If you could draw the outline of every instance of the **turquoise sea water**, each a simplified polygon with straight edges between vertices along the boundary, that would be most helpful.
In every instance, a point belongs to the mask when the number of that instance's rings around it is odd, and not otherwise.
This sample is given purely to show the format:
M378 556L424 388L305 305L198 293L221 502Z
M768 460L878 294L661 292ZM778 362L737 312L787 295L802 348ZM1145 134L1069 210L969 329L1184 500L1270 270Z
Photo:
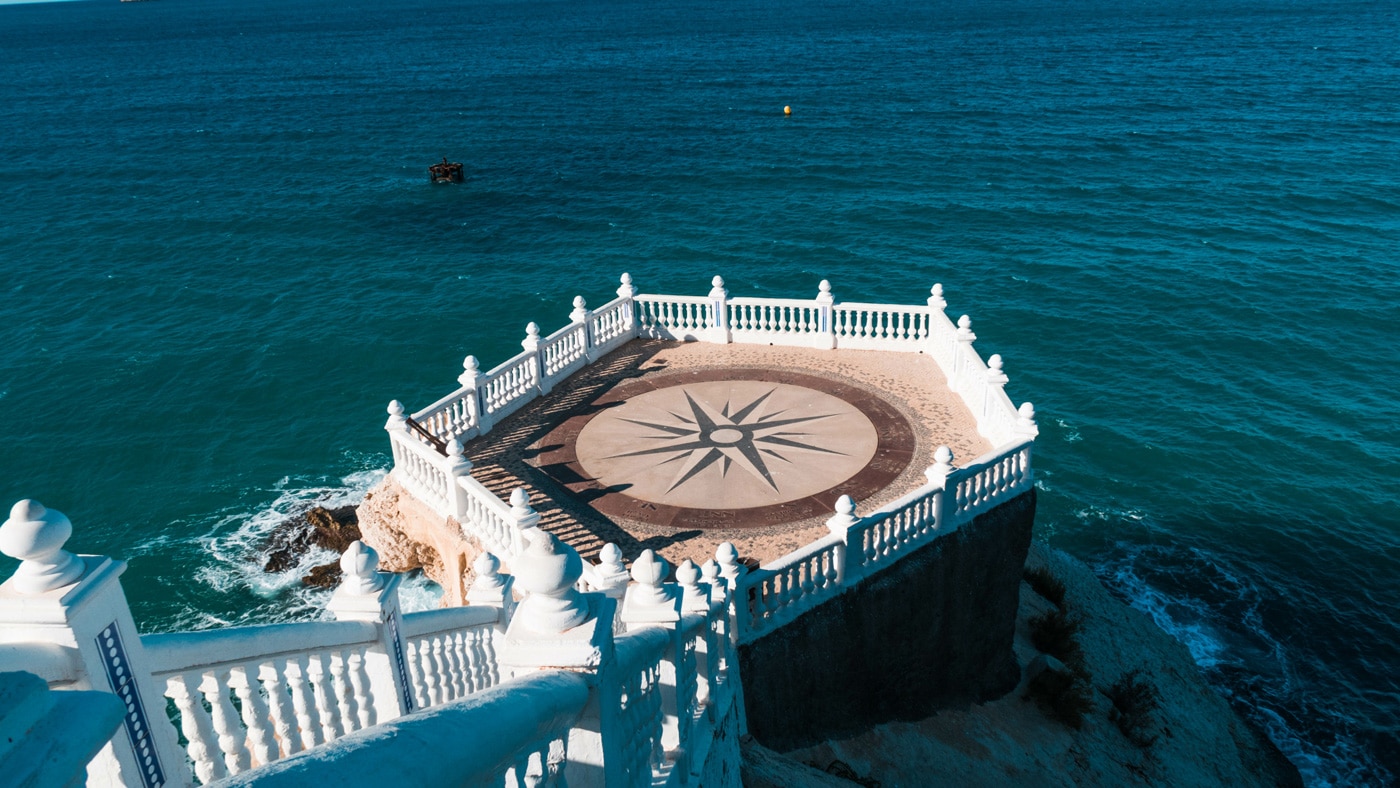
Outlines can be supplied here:
M450 390L466 352L492 365L516 351L526 321L562 325L575 293L602 304L626 270L644 291L702 294L720 273L734 295L810 296L824 277L844 300L921 302L934 281L946 285L952 314L971 313L981 352L1005 355L1014 399L1037 404L1041 536L1090 562L1107 584L1187 644L1210 679L1276 740L1313 785L1386 785L1400 775L1400 413L1394 398L1400 378L1400 7L1392 2L1012 0L749 1L172 0L103 2L0 6L0 503L34 496L73 518L72 548L130 559L124 585L145 630L316 616L321 600L255 569L258 541L274 523L320 499L353 502L388 465L383 406L393 397L418 408ZM468 164L468 184L431 188L423 167L445 155Z

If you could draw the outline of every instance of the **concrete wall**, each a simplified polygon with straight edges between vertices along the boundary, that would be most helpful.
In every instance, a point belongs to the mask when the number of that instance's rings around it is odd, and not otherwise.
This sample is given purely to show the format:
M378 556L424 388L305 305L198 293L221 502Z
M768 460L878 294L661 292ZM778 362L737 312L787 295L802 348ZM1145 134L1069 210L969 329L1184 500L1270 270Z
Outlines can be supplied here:
M750 733L765 745L782 752L889 721L921 719L940 709L997 698L1015 687L1020 674L1012 649L1022 570L1029 546L1035 508L1034 489L980 516L953 534L939 538L850 590L739 651Z

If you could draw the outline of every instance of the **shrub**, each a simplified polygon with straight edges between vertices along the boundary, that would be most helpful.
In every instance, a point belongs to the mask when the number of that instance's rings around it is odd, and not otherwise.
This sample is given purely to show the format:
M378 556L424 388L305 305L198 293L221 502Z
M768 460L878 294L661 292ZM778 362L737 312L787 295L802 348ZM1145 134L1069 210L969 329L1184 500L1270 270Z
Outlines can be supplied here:
M1036 701L1038 705L1058 721L1076 730L1082 726L1084 715L1093 710L1093 692L1089 683L1079 676L1047 669L1034 678L1028 686L1028 695Z
M1057 609L1034 617L1029 620L1032 642L1038 650L1056 657L1077 670L1082 670L1083 660L1083 650L1076 637L1084 624L1081 617L1069 614L1062 610Z
M1043 568L1030 569L1023 571L1023 577L1037 594L1058 607L1063 608L1064 599L1066 591L1064 583L1057 578L1047 569Z
M1105 693L1113 704L1110 717L1129 741L1141 748L1150 747L1158 737L1151 731L1153 727L1152 713L1161 706L1160 692L1142 673L1141 669L1134 669L1122 675Z

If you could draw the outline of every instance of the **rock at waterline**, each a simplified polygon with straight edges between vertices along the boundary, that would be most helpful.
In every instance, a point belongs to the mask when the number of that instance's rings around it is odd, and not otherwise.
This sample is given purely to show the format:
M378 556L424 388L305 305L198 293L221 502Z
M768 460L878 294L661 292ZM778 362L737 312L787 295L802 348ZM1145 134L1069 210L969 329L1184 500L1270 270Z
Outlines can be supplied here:
M302 556L314 548L326 549L338 554L344 552L351 543L361 538L355 506L347 506L330 509L318 506L279 525L262 545L267 557L262 568L269 573L281 573L296 567ZM341 571L337 560L314 568L301 580L304 585L321 588L334 588L341 580Z

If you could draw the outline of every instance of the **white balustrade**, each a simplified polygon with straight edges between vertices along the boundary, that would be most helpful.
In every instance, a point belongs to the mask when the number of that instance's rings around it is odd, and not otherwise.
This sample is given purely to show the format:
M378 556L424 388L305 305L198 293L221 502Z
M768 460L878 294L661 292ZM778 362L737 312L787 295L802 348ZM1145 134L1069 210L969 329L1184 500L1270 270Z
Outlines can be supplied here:
M521 551L521 527L517 518L519 513L471 476L463 476L456 479L456 483L463 492L463 510L456 514L465 534L480 540L487 549L508 561Z
M811 335L823 331L820 306L817 301L805 300L748 298L736 298L728 300L729 316L729 328L733 341L737 343L766 344L794 344L809 345Z
M501 608L472 606L404 614L402 627L416 707L427 708L458 699L495 685L499 678L493 635L501 614Z
M1029 490L1034 482L1031 464L1032 438L1025 438L998 451L994 451L961 468L953 468L947 447L940 448L936 456L938 463L927 471L931 482L863 518L855 517L848 498L844 497L836 516L827 523L834 533L767 564L744 578L738 585L741 603L735 605L741 612L739 640L750 643L924 544L967 523L980 514Z
M900 555L924 544L939 530L942 501L945 493L943 488L930 485L909 494L865 518L852 532L852 546L865 572L890 563Z
M631 320L631 299L617 298L592 313L589 319L588 326L593 359L599 358L624 344L635 336L635 328Z
M954 491L952 514L960 522L967 522L977 515L1030 489L1034 482L1031 464L1032 441L1027 440L986 459L980 459L959 470L949 481Z
M647 295L639 295L635 298L636 318L638 335L645 338L690 341L701 339L705 332L713 327L709 299L702 297Z
M540 387L539 366L534 352L526 351L510 359L488 372L483 378L480 390L482 412L489 418L492 426L538 396Z
M455 516L453 484L454 478L447 466L447 459L433 448L410 435L407 429L390 430L391 447L395 464L391 472L396 480L421 501L443 516Z
M664 769L662 694L661 687L662 665L669 639L665 631L658 629L643 629L618 636L615 646L615 667L611 680L606 685L608 692L602 702L608 705L606 713L614 714L617 721L620 747L615 764L623 779L617 784L635 788L650 788L653 784L653 775Z
M229 778L222 786L246 786L299 788L328 781L357 785L376 783L412 786L484 785L520 788L562 784L562 770L567 766L569 738L591 697L588 683L582 676L555 669L525 675L504 685L363 731L356 732L313 751Z
M905 350L917 352L922 350L930 333L930 320L928 307L853 303L839 303L833 308L833 322L837 348L877 350Z
M541 342L539 349L543 371L543 387L548 391L586 364L588 360L588 328L586 323L577 323L568 325L555 332Z
M178 724L187 741L186 750L201 782L208 782L286 756L374 723L372 712L362 716L358 709L372 705L363 668L365 652L379 641L377 629L372 623L343 621L279 624L183 633L150 635L141 637L151 675L162 684L179 712Z
M413 414L414 420L440 440L446 441L454 439L467 440L476 435L479 425L478 402L475 388L461 388L420 411Z
M836 594L844 567L845 540L839 537L827 536L782 557L749 574L745 590L749 593L747 631L753 636L771 631Z

